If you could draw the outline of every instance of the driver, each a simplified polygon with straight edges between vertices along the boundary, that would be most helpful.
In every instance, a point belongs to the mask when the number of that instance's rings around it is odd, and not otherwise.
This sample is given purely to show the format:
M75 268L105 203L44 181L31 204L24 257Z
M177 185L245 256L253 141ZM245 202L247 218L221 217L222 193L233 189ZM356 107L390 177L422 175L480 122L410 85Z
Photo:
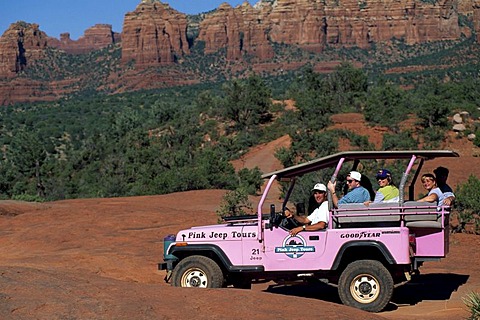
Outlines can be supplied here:
M293 218L297 221L303 225L290 230L289 232L291 236L295 236L297 234L302 231L314 231L324 229L326 229L328 224L329 214L327 196L327 189L325 185L321 183L317 183L312 190L315 200L317 204L317 208L309 215L307 217L303 216L294 215L289 209L285 209L285 216L288 218Z

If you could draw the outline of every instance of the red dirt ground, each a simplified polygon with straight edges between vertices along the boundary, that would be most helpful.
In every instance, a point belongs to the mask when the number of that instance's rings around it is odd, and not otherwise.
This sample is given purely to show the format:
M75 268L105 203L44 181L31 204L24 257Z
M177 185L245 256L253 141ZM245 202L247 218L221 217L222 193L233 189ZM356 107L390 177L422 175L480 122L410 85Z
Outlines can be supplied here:
M465 234L451 234L450 254L440 262L426 262L419 277L411 282L395 289L393 298L386 310L377 314L371 314L341 305L335 288L326 285L276 286L271 283L255 283L251 291L230 288L201 290L171 287L162 280L166 273L157 270L157 263L162 260L164 236L194 225L216 224L217 220L215 212L225 192L220 190L206 190L155 196L103 199L66 200L39 204L0 200L0 251L2 271L0 278L0 319L259 319L428 319L433 320L464 319L469 315L461 299L473 291L480 292L480 236ZM275 148L291 142L285 137L266 145L258 146L235 164L237 168L259 166L262 171L267 172L281 168L273 156ZM455 139L450 147L462 153L462 157L445 163L452 171L450 181L453 186L465 180L469 173L479 174L478 158L468 155L469 144ZM371 128L363 127L360 120L357 129L375 136ZM439 164L434 163L426 165L424 170L430 170Z

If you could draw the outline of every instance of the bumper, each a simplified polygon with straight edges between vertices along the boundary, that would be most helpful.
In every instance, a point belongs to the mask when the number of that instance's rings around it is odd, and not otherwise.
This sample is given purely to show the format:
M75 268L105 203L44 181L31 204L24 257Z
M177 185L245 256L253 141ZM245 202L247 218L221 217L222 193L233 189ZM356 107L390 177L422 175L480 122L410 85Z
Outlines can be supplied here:
M166 260L163 262L158 264L158 270L163 270L172 271L174 267L174 262L177 260Z
M167 270L168 267L166 262L162 263L159 263L158 266L158 270Z

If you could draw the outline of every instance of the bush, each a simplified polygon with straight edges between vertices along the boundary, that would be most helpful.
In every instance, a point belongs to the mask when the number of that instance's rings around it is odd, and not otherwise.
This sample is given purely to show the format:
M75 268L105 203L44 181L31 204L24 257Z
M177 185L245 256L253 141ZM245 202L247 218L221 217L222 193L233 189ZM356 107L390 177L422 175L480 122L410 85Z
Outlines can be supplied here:
M239 170L238 174L240 181L240 187L244 189L248 194L253 195L257 194L257 191L260 191L263 180L261 177L261 173L260 168L256 167L253 169L244 168Z
M23 194L19 194L21 195L14 195L12 198L12 200L22 201L31 202L44 202L45 200L44 198L40 197L37 195Z
M410 150L418 148L418 143L413 137L411 131L405 131L397 134L392 134L386 133L383 137L382 150Z
M480 294L477 292L471 292L471 293L467 295L468 296L462 299L471 314L469 318L468 319L472 320L476 320L480 319Z
M480 230L480 221L479 217L480 209L480 193L477 191L480 190L480 181L476 176L470 175L466 183L459 185L455 193L456 195L456 207L458 211L459 224L463 224L474 221L475 226L475 231L478 233Z
M216 212L219 218L219 222L225 217L241 216L246 214L253 209L252 203L248 200L248 193L246 189L242 188L237 189L232 191L228 191L224 196L220 205L220 207Z
M384 126L393 129L398 129L398 123L406 119L409 110L405 107L405 93L399 87L391 85L379 85L378 87L374 87L370 89L367 99L367 103L364 110L365 119L371 124Z

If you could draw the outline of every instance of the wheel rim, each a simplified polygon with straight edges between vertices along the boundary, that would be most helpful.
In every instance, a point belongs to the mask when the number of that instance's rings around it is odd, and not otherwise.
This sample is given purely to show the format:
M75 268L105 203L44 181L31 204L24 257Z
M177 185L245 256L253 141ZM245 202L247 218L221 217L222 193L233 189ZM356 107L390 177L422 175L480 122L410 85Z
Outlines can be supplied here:
M370 275L366 274L362 274L357 276L352 280L350 288L351 293L353 298L360 303L364 303L365 304L370 303L376 300L380 293L380 285L376 278L375 278Z
M208 279L206 274L203 270L196 268L191 268L184 273L181 280L181 286L184 287L194 287L207 288L208 284Z

